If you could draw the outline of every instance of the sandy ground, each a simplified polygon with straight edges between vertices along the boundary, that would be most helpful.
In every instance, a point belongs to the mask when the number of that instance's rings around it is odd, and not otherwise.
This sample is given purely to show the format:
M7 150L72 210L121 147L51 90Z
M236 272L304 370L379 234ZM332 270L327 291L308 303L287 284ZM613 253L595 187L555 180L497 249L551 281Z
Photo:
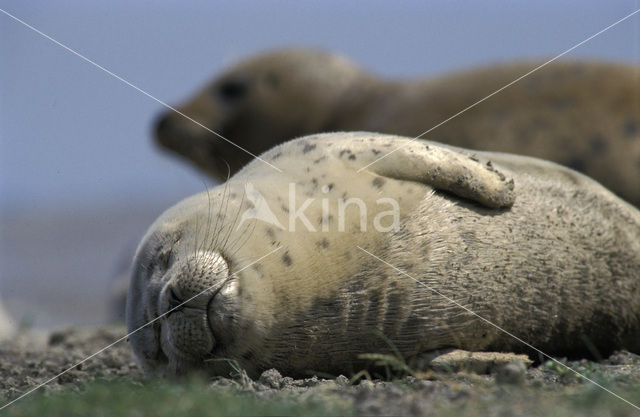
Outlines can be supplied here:
M352 383L344 375L331 380L315 377L298 380L283 376L276 370L267 371L255 382L241 372L227 378L217 377L205 381L206 389L222 394L230 392L266 401L316 401L322 403L343 404L363 415L445 415L452 410L489 410L478 415L516 415L537 409L541 396L547 404L550 400L564 404L569 397L583 398L587 405L585 416L590 414L589 398L597 398L600 405L605 398L616 406L616 415L637 415L639 411L558 365L547 362L527 369L516 366L490 370L490 374L471 373L464 370L455 373L445 369L426 372L416 376L394 372L392 380L364 379ZM68 328L47 333L26 332L0 344L0 394L6 402L52 378L67 368L124 336L126 330L120 326L97 326L91 327ZM145 381L133 358L127 342L123 340L45 385L41 390L49 395L56 395L60 392L82 392L95 381L136 381L143 385ZM572 368L618 392L640 392L640 356L622 350L599 362L583 361L565 362Z

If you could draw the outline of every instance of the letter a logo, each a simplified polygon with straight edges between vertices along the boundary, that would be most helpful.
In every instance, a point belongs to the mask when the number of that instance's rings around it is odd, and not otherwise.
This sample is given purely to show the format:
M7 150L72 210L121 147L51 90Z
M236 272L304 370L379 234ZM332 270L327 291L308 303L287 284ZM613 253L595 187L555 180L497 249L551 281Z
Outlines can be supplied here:
M246 220L256 219L271 224L281 229L285 229L278 220L277 218L270 209L263 195L249 182L245 184L245 192L247 199L253 206L244 211L242 215L241 220L236 230L240 229Z

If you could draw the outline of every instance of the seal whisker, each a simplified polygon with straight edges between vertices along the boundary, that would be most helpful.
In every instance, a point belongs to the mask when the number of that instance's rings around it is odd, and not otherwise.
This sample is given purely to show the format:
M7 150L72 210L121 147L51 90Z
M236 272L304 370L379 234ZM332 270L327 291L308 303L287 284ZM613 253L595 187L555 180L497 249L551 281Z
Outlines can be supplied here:
M203 184L205 187L205 192L206 190L208 204L207 209L207 224L205 233L205 237L202 242L202 246L198 247L196 244L195 256L197 257L199 252L203 249L205 239L206 239L206 235L209 233L211 224L211 211L212 205L210 191L203 179Z
M222 230L224 224L223 219L226 215L228 208L229 201L231 200L231 193L229 184L229 180L231 175L231 169L228 163L224 161L227 167L227 176L225 181L222 196L222 200L218 208L218 213L216 214L216 218L213 233L211 237L210 248L217 248L218 238ZM220 230L218 230L218 224L220 221Z
M231 244L228 249L231 253L229 256L232 256L244 247L244 246L250 239L254 234L257 222L257 219L253 219L251 231L240 233L239 237L234 241ZM241 238L245 239L240 243ZM247 224L246 228L247 230L249 226Z
M225 218L226 218L231 198L231 192L229 182L229 180L226 180L224 186L222 196L222 200L219 206L217 215L216 216L216 221L213 233L211 237L210 248L218 249L220 241L221 236L222 236L225 224Z
M220 248L227 249L227 244L230 238L233 233L243 208L244 203L246 195L246 182L243 190L241 200L232 222L231 223L228 228L228 230L223 243ZM242 236L242 233L239 235Z
M229 240L233 231L235 230L236 224L240 215L242 208L242 204L239 209L236 213L233 223L229 226L229 233L222 247L231 252L235 253L243 247L253 234L257 223L257 219L253 219L252 224L252 228L250 232L243 232L239 233L237 238L228 246ZM243 195L243 202L246 195L246 187L245 185ZM236 247L236 246L244 236L245 239L241 244ZM248 226L244 228L248 230Z

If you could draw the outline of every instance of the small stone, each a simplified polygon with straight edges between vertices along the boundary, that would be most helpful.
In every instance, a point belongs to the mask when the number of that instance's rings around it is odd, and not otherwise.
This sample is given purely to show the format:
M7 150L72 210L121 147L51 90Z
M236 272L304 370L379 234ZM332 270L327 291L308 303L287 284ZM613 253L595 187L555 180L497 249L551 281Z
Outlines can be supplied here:
M362 380L358 385L358 388L360 391L371 392L374 390L374 384L372 381L368 380L364 379L366 380Z
M288 387L293 385L294 383L294 382L293 378L289 377L284 377L282 381L282 387Z
M303 380L301 385L299 386L308 387L313 387L319 384L320 381L318 380L317 376L313 376L312 378L307 378Z
M278 389L282 386L283 378L281 374L275 369L270 369L263 372L257 381L274 389Z
M349 384L349 380L346 376L342 375L340 375L335 379L335 383L340 386L346 386Z

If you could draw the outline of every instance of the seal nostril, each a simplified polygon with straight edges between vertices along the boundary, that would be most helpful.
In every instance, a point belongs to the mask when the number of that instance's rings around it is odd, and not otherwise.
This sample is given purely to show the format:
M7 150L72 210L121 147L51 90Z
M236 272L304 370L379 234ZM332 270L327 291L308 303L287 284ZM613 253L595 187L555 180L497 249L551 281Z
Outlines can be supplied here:
M168 292L167 300L168 304L168 312L171 312L170 313L182 310L184 308L183 301L180 300L176 295L174 291L170 288Z
M155 131L158 132L162 132L166 130L167 130L169 123L169 117L168 115L164 115L156 122L155 127Z

